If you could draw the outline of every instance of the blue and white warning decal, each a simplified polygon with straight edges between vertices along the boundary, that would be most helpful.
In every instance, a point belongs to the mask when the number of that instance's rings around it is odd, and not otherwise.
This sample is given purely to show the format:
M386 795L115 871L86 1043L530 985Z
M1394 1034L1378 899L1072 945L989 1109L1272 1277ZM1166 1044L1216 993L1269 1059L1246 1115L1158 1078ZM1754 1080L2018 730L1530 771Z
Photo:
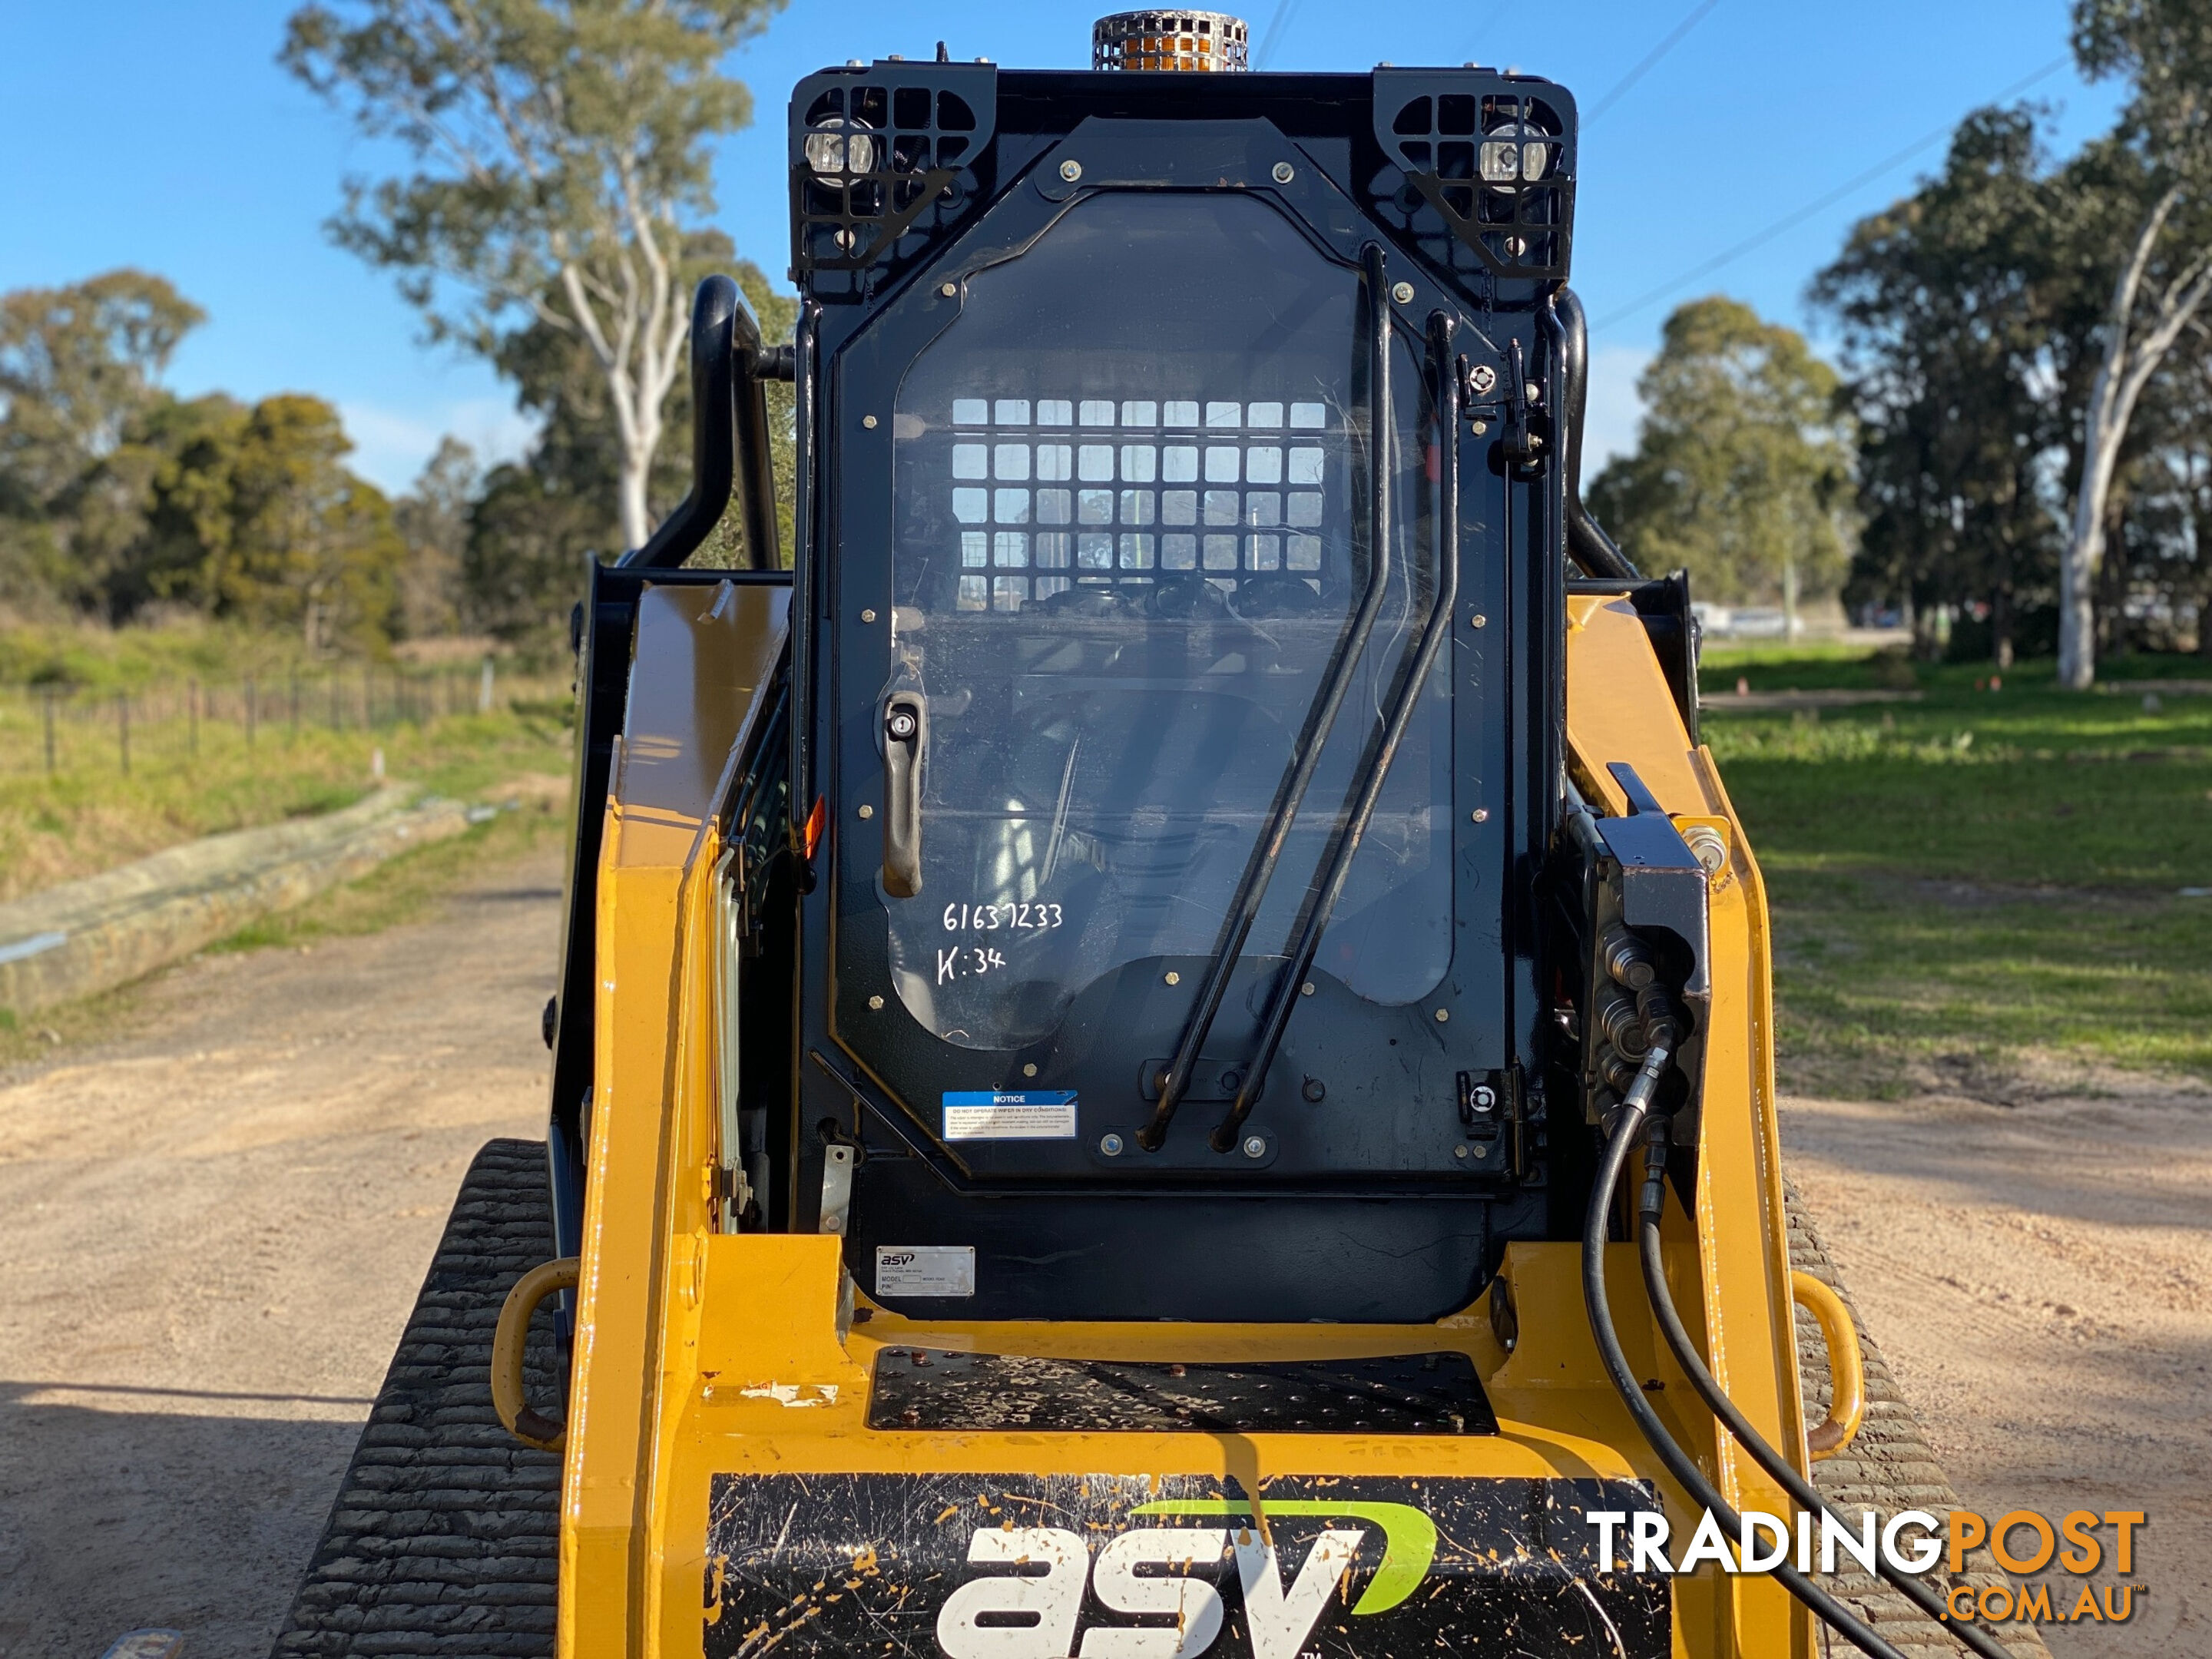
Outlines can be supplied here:
M1462 1653L1590 1654L1593 1659L1662 1659L1672 1652L1670 1581L1607 1570L1595 1557L1587 1512L1650 1505L1646 1486L1594 1480L1273 1480L1254 1501L1232 1484L1193 1476L720 1475L712 1480L707 1541L704 1652L708 1659L868 1655L902 1659L1379 1659Z
M1073 1139L1079 1134L1077 1092L1073 1091L946 1091L942 1096L943 1137L945 1141Z

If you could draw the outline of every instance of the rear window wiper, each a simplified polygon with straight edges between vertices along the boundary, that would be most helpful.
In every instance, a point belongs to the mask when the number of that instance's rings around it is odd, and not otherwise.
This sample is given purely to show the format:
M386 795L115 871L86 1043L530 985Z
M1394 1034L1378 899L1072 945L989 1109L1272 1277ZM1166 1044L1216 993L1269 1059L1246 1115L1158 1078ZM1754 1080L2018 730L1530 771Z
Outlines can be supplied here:
M1369 315L1366 416L1370 487L1367 580L1351 626L1334 649L1321 694L1310 710L1264 826L1231 903L1227 927L1206 972L1174 1058L1158 1079L1158 1097L1152 1115L1134 1138L1146 1151L1158 1151L1189 1083L1301 805L1388 593L1391 526L1391 436L1394 422L1389 374L1393 324L1382 247L1372 241L1361 249Z

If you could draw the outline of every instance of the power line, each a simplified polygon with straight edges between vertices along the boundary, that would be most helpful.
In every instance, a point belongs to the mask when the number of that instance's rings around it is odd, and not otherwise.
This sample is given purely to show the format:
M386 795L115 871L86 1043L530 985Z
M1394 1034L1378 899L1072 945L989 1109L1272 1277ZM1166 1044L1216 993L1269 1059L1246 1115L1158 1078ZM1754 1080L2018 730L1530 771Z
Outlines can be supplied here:
M1592 325L1592 333L1604 330L1668 295L1716 271L1798 225L1952 134L1956 122L1947 122L1811 202L1696 267L1655 288ZM2072 62L2069 55L2054 60L1995 94L1986 103L1997 104L2019 94Z
M1587 112L1581 116L1580 124L1584 130L1613 106L1654 67L1718 3L1718 0L1699 0L1685 19L1637 64Z
M1498 0L1498 3L1491 8L1462 55L1480 51L1492 28L1514 4L1514 0Z
M1303 0L1278 0L1276 9L1261 36L1258 49L1252 59L1254 69L1265 69L1279 45L1289 23L1301 5Z

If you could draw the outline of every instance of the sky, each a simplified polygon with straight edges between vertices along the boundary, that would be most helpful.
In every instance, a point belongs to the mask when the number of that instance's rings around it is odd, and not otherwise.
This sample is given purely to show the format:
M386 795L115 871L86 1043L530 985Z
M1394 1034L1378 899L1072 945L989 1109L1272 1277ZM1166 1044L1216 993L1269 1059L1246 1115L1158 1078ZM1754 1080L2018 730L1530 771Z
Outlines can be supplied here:
M2008 94L2048 104L2061 155L2111 124L2117 89L2082 84L2067 57L2063 0L1861 0L1850 6L1809 6L1790 0L1259 0L1249 15L1257 58L1271 70L1476 62L1550 76L1573 89L1584 112L1572 276L1594 324L1589 465L1633 446L1639 409L1634 384L1674 304L1721 292L1822 339L1803 291L1858 218L1894 199L1942 160L1944 139L1962 114ZM404 158L358 136L274 62L289 5L280 0L129 0L62 6L18 1L0 15L0 290L64 283L126 264L164 274L210 315L179 352L167 381L179 393L312 392L337 404L356 444L356 469L388 490L404 489L447 432L496 459L519 453L531 434L507 389L478 361L422 341L420 322L385 275L333 246L322 231L348 175L378 175ZM716 145L717 219L744 253L779 279L789 260L782 108L799 76L846 58L950 52L1014 67L1085 67L1095 7L1058 0L795 1L727 64L753 90L758 119Z

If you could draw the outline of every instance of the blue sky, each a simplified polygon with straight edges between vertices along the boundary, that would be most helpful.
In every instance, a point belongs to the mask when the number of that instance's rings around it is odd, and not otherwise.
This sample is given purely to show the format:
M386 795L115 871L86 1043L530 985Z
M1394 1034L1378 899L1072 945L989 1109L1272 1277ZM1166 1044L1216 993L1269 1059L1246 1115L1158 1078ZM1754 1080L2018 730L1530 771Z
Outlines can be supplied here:
M1892 199L1942 157L1940 141L1847 191L1841 187L2065 56L2067 8L2060 0L1860 0L1848 7L1739 0L1486 0L1439 7L1411 0L1263 0L1248 14L1269 69L1336 69L1474 60L1547 75L1569 84L1589 112L1686 21L1687 33L1584 129L1573 279L1595 319L1592 454L1632 445L1638 410L1632 384L1673 303L1723 291L1818 335L1802 292L1856 218ZM528 435L504 387L478 363L418 342L418 323L385 277L330 246L320 231L348 173L373 173L392 161L283 74L273 59L290 6L277 0L51 5L20 0L0 15L0 289L67 282L125 264L163 272L211 314L179 354L169 380L180 392L312 391L337 403L357 443L356 466L386 488L401 489L447 430L493 453L513 453ZM761 118L718 147L719 218L744 253L779 276L788 259L781 109L797 76L846 58L950 52L1014 66L1082 66L1095 7L1051 0L941 0L927 9L886 0L797 0L730 67L752 88ZM2062 153L2108 124L2117 100L2112 87L2084 87L2065 63L2027 94L2055 105ZM1795 222L1696 280L1668 286L1794 217Z

